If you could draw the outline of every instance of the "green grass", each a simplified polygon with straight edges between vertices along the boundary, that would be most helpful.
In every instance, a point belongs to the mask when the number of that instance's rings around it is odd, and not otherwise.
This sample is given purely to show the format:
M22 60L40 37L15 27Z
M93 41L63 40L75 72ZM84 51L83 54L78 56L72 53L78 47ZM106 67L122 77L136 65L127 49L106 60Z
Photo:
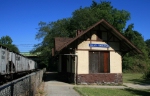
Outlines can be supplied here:
M136 96L134 95L139 96L150 96L150 90L142 90L128 89L108 89L96 88L82 87L74 87L75 90L81 94L81 96Z
M150 80L147 80L143 79L142 75L143 77L143 74L139 73L123 73L123 82L125 83L129 83L140 84L144 84L142 83L146 84L150 84Z

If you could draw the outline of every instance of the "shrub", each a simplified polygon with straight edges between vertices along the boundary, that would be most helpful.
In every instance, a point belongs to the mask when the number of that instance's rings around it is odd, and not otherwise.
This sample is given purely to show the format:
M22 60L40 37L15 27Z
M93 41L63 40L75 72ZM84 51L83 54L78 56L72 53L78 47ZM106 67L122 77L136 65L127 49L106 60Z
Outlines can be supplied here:
M144 76L143 74L144 79L150 79L150 67L148 68L144 71Z

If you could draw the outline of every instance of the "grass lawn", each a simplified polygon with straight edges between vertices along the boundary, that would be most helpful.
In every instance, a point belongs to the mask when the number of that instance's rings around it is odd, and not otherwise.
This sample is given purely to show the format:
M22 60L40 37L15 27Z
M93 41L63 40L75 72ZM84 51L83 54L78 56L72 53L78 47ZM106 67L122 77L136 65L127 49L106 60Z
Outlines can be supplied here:
M128 89L108 89L96 88L82 87L83 88L79 87L74 87L75 90L81 94L81 96L136 96L134 95L139 96L150 96L150 90L142 90Z
M142 78L143 74L139 73L123 73L123 81L124 83L128 83L141 84L145 83L146 84L150 84L150 80L145 80Z

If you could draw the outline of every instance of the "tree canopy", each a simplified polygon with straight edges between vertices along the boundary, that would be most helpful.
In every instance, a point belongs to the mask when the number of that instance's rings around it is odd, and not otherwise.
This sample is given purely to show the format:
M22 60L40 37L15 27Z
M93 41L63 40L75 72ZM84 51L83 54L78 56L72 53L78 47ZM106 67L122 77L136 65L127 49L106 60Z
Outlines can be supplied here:
M3 44L12 44L12 39L8 36L3 36L2 38L1 36L0 43Z
M11 37L7 36L2 36L0 39L0 44L6 47L11 51L13 51L17 53L19 53L19 49L13 44L12 45L13 39L12 41Z
M129 40L138 48L144 53L142 54L140 54L136 55L130 52L126 54L123 58L123 70L131 70L136 72L140 72L144 70L143 69L147 67L148 64L149 66L150 62L150 61L148 57L148 52L146 44L143 37L141 36L143 35L138 32L139 31L133 30L134 26L134 24L130 24L124 32L124 36Z
M145 42L147 47L149 48L147 48L149 59L150 57L150 39L147 39Z
M114 26L115 28L121 32L123 32L123 28L125 28L126 23L130 18L130 13L124 10L119 10L115 8L111 5L111 2L107 2L105 1L98 3L94 1L92 1L92 5L89 7L82 8L81 6L81 8L74 11L73 14L71 21L71 25L73 25L72 27L74 30L81 29L83 30L88 28L90 26L102 19L104 19Z
M100 20L103 19L107 20L110 24L111 24L119 31L124 35L133 43L140 49L141 49L144 55L133 55L132 53L128 53L124 56L123 61L123 68L132 70L135 63L136 65L135 70L136 68L138 69L141 67L139 66L145 67L149 62L147 51L148 49L146 45L147 43L144 42L144 38L142 36L138 31L134 30L133 31L134 24L130 24L127 28L125 27L128 20L130 20L130 13L125 10L119 10L115 8L111 5L111 2L105 1L101 1L100 3L93 1L92 2L91 6L82 8L83 7L81 7L73 12L72 11L72 16L69 18L65 18L55 21L47 23L45 22L40 22L39 25L39 29L36 35L36 39L42 39L43 41L35 46L35 48L31 51L34 52L41 52L40 56L41 56L42 61L41 64L45 64L47 67L51 60L50 61L51 55L51 50L54 46L54 38L57 37L75 37L75 31L79 29L84 30L86 29ZM52 64L49 66L53 66ZM145 41L148 42L150 41Z

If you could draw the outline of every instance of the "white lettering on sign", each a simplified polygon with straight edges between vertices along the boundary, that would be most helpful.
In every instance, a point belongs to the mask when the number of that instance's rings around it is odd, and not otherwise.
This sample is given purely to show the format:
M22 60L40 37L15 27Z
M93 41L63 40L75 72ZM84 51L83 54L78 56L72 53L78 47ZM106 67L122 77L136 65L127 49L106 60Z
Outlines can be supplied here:
M89 44L89 47L98 47L109 48L109 45L107 44Z

